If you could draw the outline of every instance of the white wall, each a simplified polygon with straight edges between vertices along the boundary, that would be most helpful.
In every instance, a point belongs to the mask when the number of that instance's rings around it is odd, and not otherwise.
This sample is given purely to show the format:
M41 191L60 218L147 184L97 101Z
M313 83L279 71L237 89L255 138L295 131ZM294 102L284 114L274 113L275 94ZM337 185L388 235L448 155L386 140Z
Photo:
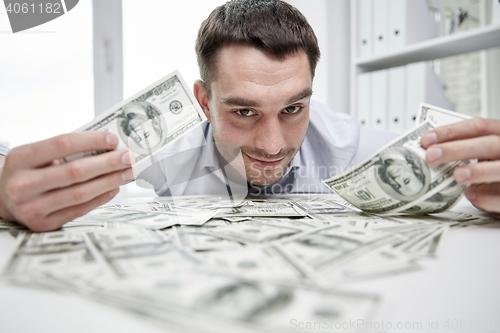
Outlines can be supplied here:
M328 105L328 77L327 62L329 50L328 51L327 32L327 0L290 0L289 3L301 11L307 19L309 23L313 28L316 34L322 55L316 69L315 78L313 84L313 99Z
M0 4L0 143L4 143L11 147L43 139L74 130L92 119L94 115L92 42L92 2L88 0L81 0L74 9L59 18L37 27L16 34L12 33L4 6Z

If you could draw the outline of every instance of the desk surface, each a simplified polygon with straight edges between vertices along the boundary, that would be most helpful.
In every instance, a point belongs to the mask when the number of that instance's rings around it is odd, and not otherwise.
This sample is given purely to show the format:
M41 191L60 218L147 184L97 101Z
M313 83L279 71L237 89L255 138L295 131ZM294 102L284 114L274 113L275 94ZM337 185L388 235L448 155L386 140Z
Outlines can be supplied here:
M351 290L375 292L382 296L383 302L378 319L371 323L357 323L361 325L370 325L378 331L387 332L500 332L500 223L481 226L466 228L450 232L446 238L438 258L434 259L419 260L421 269L410 272L347 283L342 286ZM128 312L99 304L77 296L59 294L43 290L34 290L10 286L2 282L0 286L0 332L142 332L165 332L160 327ZM14 241L9 235L0 233L0 265L7 258ZM479 213L468 202L464 201L453 210L473 213Z

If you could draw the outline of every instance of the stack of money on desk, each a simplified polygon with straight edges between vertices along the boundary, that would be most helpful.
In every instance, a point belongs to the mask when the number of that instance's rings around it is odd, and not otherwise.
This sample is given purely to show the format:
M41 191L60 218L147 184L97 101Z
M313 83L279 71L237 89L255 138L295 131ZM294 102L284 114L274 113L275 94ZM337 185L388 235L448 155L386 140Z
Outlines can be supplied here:
M394 142L359 167L325 183L343 195L317 195L253 198L236 203L219 197L188 197L142 203L105 205L64 225L61 230L36 234L15 223L0 220L0 232L10 233L18 243L3 270L3 278L15 284L47 288L54 291L71 292L143 315L171 331L196 332L277 332L310 328L297 323L321 323L321 327L339 331L352 319L372 320L380 301L379 295L346 291L343 286L356 280L417 269L419 259L436 256L448 231L462 227L490 222L488 217L449 212L428 216L375 215L382 212L442 212L457 201L464 189L450 181L450 173L458 164L430 168L423 162L418 142L422 133L436 125L441 112L428 108L421 114L424 124ZM144 160L204 119L200 112L189 108L183 116L175 119L190 102L180 79L171 76L151 93L146 92L90 126L100 130L115 130L122 139L128 136L133 141L119 143L135 151L138 161ZM420 185L402 190L388 161L404 162L408 159L421 164ZM156 117L165 112L176 121L169 127ZM450 199L438 200L438 194L451 189ZM387 169L386 183L377 181L383 167ZM151 125L136 127L138 117Z
M436 256L447 232L456 228L490 222L486 217L451 212L425 217L397 216L385 217L361 212L335 195L262 198L244 201L240 206L228 208L227 202L215 197L198 197L140 204L103 206L82 217L68 223L58 232L32 233L13 223L1 221L0 229L10 233L17 238L18 245L4 269L4 277L13 283L47 288L62 292L72 291L89 298L141 314L156 321L160 320L166 328L194 332L275 332L293 328L294 320L302 322L342 323L354 318L372 319L380 301L377 295L343 291L342 286L360 279L417 269L419 258ZM177 225L169 225L175 211L181 216Z

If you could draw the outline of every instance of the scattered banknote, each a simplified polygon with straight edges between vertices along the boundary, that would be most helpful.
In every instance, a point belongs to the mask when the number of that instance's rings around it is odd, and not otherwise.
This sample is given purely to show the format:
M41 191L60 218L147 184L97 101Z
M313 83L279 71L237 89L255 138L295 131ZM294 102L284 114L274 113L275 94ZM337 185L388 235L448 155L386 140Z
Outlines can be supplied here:
M462 198L465 186L454 182L453 172L457 167L471 163L476 161L459 161L433 165L428 164L425 159L425 151L420 144L421 137L428 131L440 126L467 119L468 117L422 103L418 118L420 123L416 127L389 143L363 162L342 174L323 181L330 188L356 207L370 213L385 214L400 213L419 214L440 213L452 207Z
M380 296L353 292L353 283L357 280L420 269L419 259L438 256L447 234L460 228L495 222L492 217L448 211L440 214L422 216L408 215L378 215L357 210L336 194L261 198L248 200L235 206L219 197L194 197L133 204L116 204L104 206L66 224L61 230L43 233L33 233L11 222L2 221L2 230L13 231L18 243L4 266L2 277L15 284L77 293L96 301L141 314L171 331L200 332L255 332L312 331L296 323L321 320L335 328L335 322L373 318L379 307ZM250 212L241 222L221 216L233 209L246 209ZM183 216L171 225L172 214ZM349 281L349 292L339 287ZM201 213L209 214L202 218Z
M82 233L75 233L60 231L46 233L39 233L23 232L17 237L18 245L5 267L5 273L10 274L17 274L27 272L31 274L39 272L62 269L70 265L81 266L85 266L87 262L94 260L85 243L84 237Z
M1 218L0 219L0 230L9 230L13 229L24 230L29 230L26 227L16 222L12 221L8 221Z
M185 226L187 227L173 227L175 239L178 241L178 246L192 251L204 251L227 250L232 250L244 247L244 244L238 241L214 234L212 234L210 229L193 227Z
M430 122L433 126L437 127L447 125L464 120L471 119L472 117L452 111L441 108L424 103L421 103L419 109L416 120L417 120L417 123Z
M380 301L378 296L364 293L345 292L315 287L292 286L246 278L240 278L211 273L185 270L181 272L175 272L154 276L139 282L123 281L110 286L106 284L102 292L93 294L96 299L113 304L118 304L131 310L142 313L150 313L166 322L178 326L177 331L192 332L284 332L295 326L296 331L307 332L311 328L297 323L320 321L334 326L336 322L349 322L350 318L372 319L376 308Z
M261 203L257 202L257 203L240 207L236 207L224 209L219 212L215 217L228 217L232 218L237 217L302 217L307 216L307 214L294 204L287 202L283 202L275 203L269 202Z
M109 205L97 208L86 215L77 219L77 221L92 219L98 221L111 221L140 226L145 228L154 229L161 229L177 225L202 225L208 221L217 214L217 211L209 210L198 210L188 211L172 209L172 210L163 209L162 211L150 211L143 209L144 205L137 205L141 208L134 210L128 205Z

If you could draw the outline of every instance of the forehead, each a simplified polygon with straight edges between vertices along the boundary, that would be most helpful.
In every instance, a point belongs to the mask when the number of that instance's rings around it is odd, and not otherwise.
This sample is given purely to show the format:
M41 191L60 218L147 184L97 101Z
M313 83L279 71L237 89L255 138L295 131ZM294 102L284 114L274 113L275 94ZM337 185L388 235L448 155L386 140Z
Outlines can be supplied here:
M312 84L312 78L307 54L302 50L288 56L283 59L278 59L272 55L251 46L233 45L227 45L222 48L219 54L216 79L213 82L213 87L238 93L238 90L245 90L246 94L250 90L256 93L268 93L273 94L287 92L293 93L291 90L301 91L305 88L310 88Z

